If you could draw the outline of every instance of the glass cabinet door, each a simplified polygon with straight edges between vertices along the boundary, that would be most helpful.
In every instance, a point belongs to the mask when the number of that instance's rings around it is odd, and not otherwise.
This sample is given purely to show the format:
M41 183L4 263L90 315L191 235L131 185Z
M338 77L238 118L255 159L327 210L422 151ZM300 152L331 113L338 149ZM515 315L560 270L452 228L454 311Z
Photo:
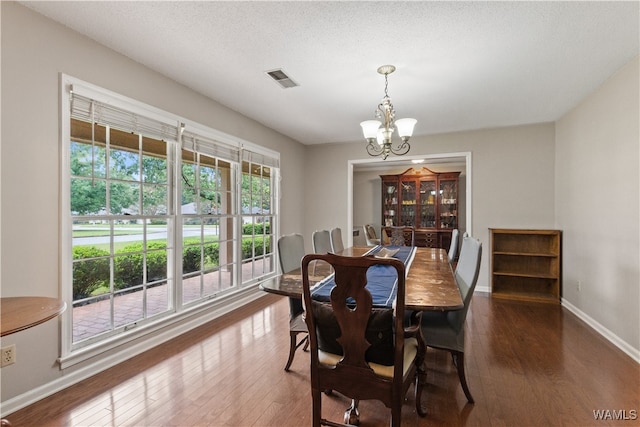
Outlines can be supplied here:
M397 181L393 182L385 181L387 182L383 182L383 226L396 226L397 224L398 191L398 185Z
M440 182L440 187L439 191L440 199L439 211L440 221L440 228L451 229L458 227L458 182L454 179L442 179Z
M436 228L436 183L433 179L428 181L420 181L420 209L419 228Z
M402 202L401 206L400 226L415 226L416 198L416 180L411 181L400 181L401 185L401 198Z

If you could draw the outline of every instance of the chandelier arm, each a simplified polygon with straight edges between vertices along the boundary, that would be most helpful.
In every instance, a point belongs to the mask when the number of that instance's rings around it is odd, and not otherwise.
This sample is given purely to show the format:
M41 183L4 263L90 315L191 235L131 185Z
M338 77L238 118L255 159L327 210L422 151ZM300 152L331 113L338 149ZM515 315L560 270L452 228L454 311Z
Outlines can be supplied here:
M410 144L405 140L403 140L401 144L395 148L393 148L390 143L389 145L389 149L393 154L398 155L403 155L409 152L410 148Z
M377 144L370 141L366 146L367 153L371 156L377 156L383 153L383 147Z
M398 155L406 154L409 150L409 143L403 142L397 149L393 149L391 143L384 143L381 145L370 141L367 145L366 148L368 154L373 157L380 156L385 160L389 155L391 153ZM405 150L401 152L397 150Z

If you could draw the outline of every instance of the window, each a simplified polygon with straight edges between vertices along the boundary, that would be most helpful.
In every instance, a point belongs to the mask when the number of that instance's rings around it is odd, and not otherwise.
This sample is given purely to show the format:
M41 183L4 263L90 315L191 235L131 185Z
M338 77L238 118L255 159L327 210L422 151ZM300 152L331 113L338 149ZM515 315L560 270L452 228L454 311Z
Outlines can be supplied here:
M272 224L274 223L273 209L275 205L273 188L274 186L272 164L266 157L245 150L243 154L241 195L243 238L242 244L243 282L250 283L276 270L275 263L274 249L275 241Z
M204 148L213 146L213 142L199 135L185 132L183 136L183 144L180 176L183 249L183 266L182 275L183 303L188 303L212 296L236 286L234 279L237 263L235 253L237 242L235 197L236 168L231 162L219 159L210 151Z
M167 279L168 262L172 249L167 231L172 220L167 213L168 165L166 151L167 144L135 133L128 133L103 125L93 124L72 118L70 145L70 207L73 224L72 272L73 276L73 343L78 342L131 325L141 320L169 310ZM92 313L100 322L88 321L86 312Z
M67 220L62 270L67 302L72 309L63 352L64 356L91 345L108 344L115 337L135 337L137 327L163 321L192 307L215 303L226 295L253 286L277 274L273 246L277 217L278 157L269 151L171 115L117 95L93 88L68 77L64 92L70 114L63 114L63 138L66 170L62 190L64 200L63 215Z

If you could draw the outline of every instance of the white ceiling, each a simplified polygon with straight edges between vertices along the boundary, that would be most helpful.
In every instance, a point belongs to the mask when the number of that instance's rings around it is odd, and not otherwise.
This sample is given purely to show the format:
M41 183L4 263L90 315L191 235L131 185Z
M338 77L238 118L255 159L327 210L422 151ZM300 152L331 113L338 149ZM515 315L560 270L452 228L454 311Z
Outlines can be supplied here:
M550 121L554 121L578 103L626 63L639 54L639 2L327 2L323 1L291 2L196 2L178 1L146 2L108 1L74 2L32 1L21 3L231 108L305 144L356 141L362 140L359 122L371 118L384 93L384 78L375 72L379 65L394 64L398 70L389 77L389 92L399 117L418 118L415 134L427 134ZM264 73L278 68L282 69L301 86L283 90Z

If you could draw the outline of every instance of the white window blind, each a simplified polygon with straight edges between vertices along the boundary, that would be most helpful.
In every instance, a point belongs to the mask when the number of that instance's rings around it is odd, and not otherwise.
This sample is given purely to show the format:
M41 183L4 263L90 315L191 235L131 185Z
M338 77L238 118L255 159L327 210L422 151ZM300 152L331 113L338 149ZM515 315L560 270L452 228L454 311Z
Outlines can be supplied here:
M254 152L248 149L243 149L242 154L242 160L255 164L258 164L275 168L279 168L279 158L265 154Z
M182 136L182 148L193 152L197 152L212 157L236 163L239 163L239 158L240 156L238 148L223 143L214 139L203 136L196 133L185 130Z
M178 138L178 128L177 123L173 124L157 120L138 113L131 112L111 105L106 102L87 97L74 91L71 96L70 105L70 109L71 117L83 121L108 126L115 129L138 134L166 141L176 141Z

